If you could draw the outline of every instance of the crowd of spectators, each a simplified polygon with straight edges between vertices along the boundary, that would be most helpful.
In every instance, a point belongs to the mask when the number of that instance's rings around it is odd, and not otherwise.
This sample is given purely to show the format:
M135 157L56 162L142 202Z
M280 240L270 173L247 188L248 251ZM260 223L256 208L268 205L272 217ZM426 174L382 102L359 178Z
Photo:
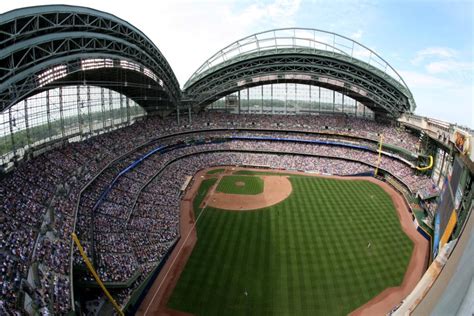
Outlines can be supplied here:
M437 209L439 204L437 200L435 199L432 199L428 200L422 201L422 205L423 207L426 211L428 215L428 217L433 218Z
M377 143L360 139L344 139L344 135L376 140L383 134L385 142L414 152L418 150L418 138L402 129L389 124L341 116L234 115L230 114L204 113L193 117L191 122L183 117L179 125L174 118L163 119L153 116L130 126L78 142L68 143L17 165L14 171L0 178L0 219L2 246L0 254L2 262L0 312L14 313L23 309L19 299L21 291L30 297L38 310L45 309L52 313L61 314L70 309L70 274L71 232L76 231L87 253L94 258L101 277L106 281L123 282L139 271L139 280L159 262L178 235L180 190L186 176L192 175L201 168L211 165L263 165L273 168L305 170L328 174L353 174L373 171L377 158L376 153L339 146L314 145L264 141L236 141L212 144L207 143L179 148L151 156L129 172L119 177L120 171L158 145L165 146L179 143L183 145L197 137L207 140L213 137L246 136L267 136L306 139L333 140L375 148ZM417 175L406 163L383 155L381 167L406 183L412 192L427 190L431 193L438 191L428 177ZM301 134L267 131L212 131L171 136L173 133L216 128L245 128L301 131ZM256 154L231 152L199 153L212 150L267 150L283 154ZM35 263L38 276L28 283L28 273ZM174 163L159 173L157 172L175 158L193 154ZM101 203L97 202L115 178L116 182ZM318 158L291 155L299 152L322 156ZM318 136L304 135L307 131L324 133ZM83 264L75 252L74 263ZM76 203L79 207L76 221ZM352 159L347 161L332 158ZM158 141L154 140L169 135Z
M232 154L227 153L214 153L206 155L203 161L195 160L189 162L190 158L183 159L183 163L176 169L169 167L158 177L148 185L144 187L140 194L133 214L127 224L121 224L134 232L130 236L138 232L155 233L158 243L149 244L145 246L141 245L135 252L138 260L144 254L155 254L154 259L146 256L147 262L154 260L158 263L166 248L160 245L173 240L178 234L178 229L180 189L185 180L185 176L193 175L199 168L208 166L209 164L240 165L250 165L263 166L271 168L305 170L325 174L344 174L342 175L373 172L378 156L373 152L346 147L337 147L319 144L294 143L281 141L269 141L235 140L227 143L207 143L178 149L159 156L162 161L162 165L176 156L182 156L190 154L215 150L239 150L276 152L272 154L232 153L234 159L225 159ZM402 168L406 177L415 177L406 164L391 166L392 157L387 157L387 165L382 167L386 167L388 171L396 173ZM298 153L325 156L318 158L293 155ZM114 218L110 218L109 222L123 221L119 215ZM147 165L143 165L142 175L150 171ZM272 136L281 138L285 137L274 132ZM121 266L121 261L117 260L116 264ZM349 162L343 159L350 159L354 162ZM162 251L156 251L157 247ZM218 159L210 159L214 157Z
M284 115L259 115L239 114L217 113L205 113L197 117L193 117L191 123L186 122L187 118L183 118L183 124L195 129L199 129L203 126L216 127L231 127L236 128L240 127L272 129L281 129L307 131L326 133L332 133L359 137L379 141L381 135L385 136L383 142L400 147L415 153L418 151L419 138L400 127L395 126L392 122L379 122L358 118L351 117L346 115L296 115L292 116Z

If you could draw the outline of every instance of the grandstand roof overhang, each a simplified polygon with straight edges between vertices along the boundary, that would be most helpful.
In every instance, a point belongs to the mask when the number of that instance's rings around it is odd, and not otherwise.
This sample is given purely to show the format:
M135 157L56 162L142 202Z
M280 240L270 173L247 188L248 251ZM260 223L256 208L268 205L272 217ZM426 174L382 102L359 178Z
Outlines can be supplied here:
M401 76L381 57L365 46L344 36L320 30L297 28L286 28L257 33L232 43L209 58L190 78L184 86L185 99L190 100L196 105L205 106L225 95L248 87L270 83L293 82L310 84L324 87L341 92L359 101L378 113L384 113L396 117L405 112L413 112L416 106L413 96Z
M0 15L0 110L2 111L31 95L53 87L75 84L87 84L105 87L119 92L133 99L147 110L153 107L168 105L176 106L182 97L179 84L169 64L156 46L139 30L127 22L107 13L88 8L62 5L47 5L14 10Z

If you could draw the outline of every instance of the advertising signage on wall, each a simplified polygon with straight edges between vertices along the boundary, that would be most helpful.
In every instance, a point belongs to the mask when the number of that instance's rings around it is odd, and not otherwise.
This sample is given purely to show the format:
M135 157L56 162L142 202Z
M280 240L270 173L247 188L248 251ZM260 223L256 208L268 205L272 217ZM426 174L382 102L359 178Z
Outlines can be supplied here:
M469 149L469 135L465 134L466 133L459 131L461 130L456 130L454 133L454 143L457 149L463 154L464 154L468 153Z

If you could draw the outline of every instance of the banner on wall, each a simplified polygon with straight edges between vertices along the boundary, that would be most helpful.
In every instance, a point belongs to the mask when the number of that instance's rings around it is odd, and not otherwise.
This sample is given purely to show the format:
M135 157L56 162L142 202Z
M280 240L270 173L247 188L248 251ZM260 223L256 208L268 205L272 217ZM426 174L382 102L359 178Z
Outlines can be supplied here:
M459 130L456 130L454 133L454 142L455 146L462 154L466 154L469 150L469 136Z
M459 185L456 191L455 198L455 209L459 209L460 207L461 202L463 193L462 190L461 186Z
M433 259L436 258L436 257L438 253L438 247L440 239L440 217L438 212L435 216L435 226L434 233L433 252Z
M439 244L439 250L447 243L452 234L457 223L457 215L455 211L453 210L451 214L450 219L446 228L443 234L440 239Z

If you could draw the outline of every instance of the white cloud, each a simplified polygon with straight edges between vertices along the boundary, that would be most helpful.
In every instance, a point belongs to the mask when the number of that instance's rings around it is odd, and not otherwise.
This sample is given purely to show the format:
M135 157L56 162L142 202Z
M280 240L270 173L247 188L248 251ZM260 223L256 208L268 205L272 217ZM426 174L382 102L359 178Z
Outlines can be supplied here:
M425 67L428 73L433 74L438 74L452 72L460 72L469 71L471 74L474 73L474 64L471 62L462 62L451 60L445 60L441 61L437 61L429 63Z
M182 86L186 81L199 66L215 53L236 40L257 32L279 27L291 26L295 24L295 16L300 6L300 0L287 1L277 0L267 3L246 3L242 5L236 0L218 2L201 2L197 5L190 1L178 1L169 3L164 7L159 19L148 17L149 25L143 27L145 33L154 32L152 39L165 55L179 79Z
M431 58L451 58L456 56L457 55L457 51L453 49L445 47L429 47L424 49L417 52L415 57L412 61L413 64L417 65L419 64L426 59Z
M237 15L238 19L248 23L254 23L260 21L268 21L279 25L284 24L282 25L294 24L294 16L297 12L300 6L300 0L276 0L272 3L266 4L259 3L248 6L242 13Z
M360 29L358 30L350 36L352 39L357 40L357 41L361 39L363 35L363 31Z
M473 107L474 101L474 63L460 60L461 52L447 47L429 47L417 52L412 62L416 69L406 70L400 72L402 76L413 93L417 104L416 114L437 118L445 121L454 122L473 128L474 126L474 111Z
M474 111L473 107L474 101L474 81L456 81L443 78L439 78L433 75L414 71L399 71L412 92L417 103L416 114L431 117L450 122L455 122L469 127L474 128Z
M116 0L112 6L109 1L84 0L61 0L66 4L89 7L111 13L131 23L145 33L157 46L171 65L182 86L185 82L198 67L216 52L236 40L254 33L278 27L296 26L296 15L300 8L300 0L274 0L262 2L244 2L236 0L220 1L208 0L204 1L182 0L153 2L142 0L134 0L131 6L130 0ZM46 0L17 0L13 1L0 1L0 13L24 6L41 5L55 2Z
M417 108L415 113L421 115L435 118L449 122L455 122L461 125L474 129L474 122L473 93L474 85L465 85L463 86L454 86L443 89L420 88L415 91L415 99L417 103Z
M401 76L407 84L410 89L417 88L429 88L440 89L454 86L453 82L443 79L427 74L422 73L414 71L408 71L399 71Z
M355 49L353 51L353 56L361 60L368 62L370 57L373 55L371 51L361 46L357 45Z

